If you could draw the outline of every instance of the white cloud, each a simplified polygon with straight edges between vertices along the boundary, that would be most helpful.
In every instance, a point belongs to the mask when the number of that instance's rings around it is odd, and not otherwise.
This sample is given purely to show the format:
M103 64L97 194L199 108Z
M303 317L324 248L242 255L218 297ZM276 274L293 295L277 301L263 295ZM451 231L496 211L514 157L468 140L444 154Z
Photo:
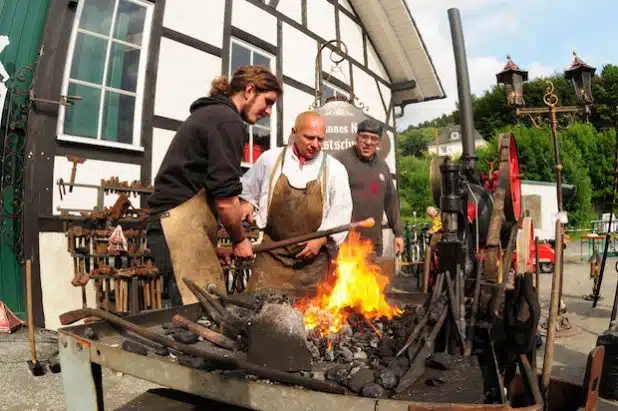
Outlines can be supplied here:
M431 2L424 0L407 0L413 16L426 45L448 98L408 105L402 118L398 119L398 129L404 129L410 124L414 125L452 112L458 99L458 94L454 59L447 13L447 8L456 7L460 9L466 45L471 92L478 95L489 89L496 84L495 74L502 70L506 61L506 56L486 56L470 55L469 45L484 40L498 29L501 33L516 32L521 28L517 13L512 9L502 7L506 2L498 0L435 0ZM530 79L553 74L554 68L533 62L523 65L529 72ZM496 5L500 5L500 9L494 10ZM522 7L520 2L515 7Z

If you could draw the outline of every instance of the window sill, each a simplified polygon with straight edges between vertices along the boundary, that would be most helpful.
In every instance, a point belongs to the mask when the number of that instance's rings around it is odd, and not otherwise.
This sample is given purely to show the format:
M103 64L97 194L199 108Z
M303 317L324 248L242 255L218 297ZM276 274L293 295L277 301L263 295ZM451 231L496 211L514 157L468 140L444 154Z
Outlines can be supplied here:
M114 142L83 137L72 136L68 135L57 135L57 140L61 141L84 144L87 145L105 147L130 151L139 152L145 152L143 147L130 144Z

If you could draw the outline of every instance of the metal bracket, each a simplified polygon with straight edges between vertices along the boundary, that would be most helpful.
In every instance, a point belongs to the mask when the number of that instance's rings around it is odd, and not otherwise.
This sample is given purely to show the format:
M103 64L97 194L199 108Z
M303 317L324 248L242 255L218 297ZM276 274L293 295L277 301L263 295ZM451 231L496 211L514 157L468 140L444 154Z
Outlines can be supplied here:
M82 96L60 96L60 100L56 101L47 99L36 98L33 90L31 90L29 94L29 100L32 102L37 102L51 104L62 105L68 107L72 106L74 100L82 100Z

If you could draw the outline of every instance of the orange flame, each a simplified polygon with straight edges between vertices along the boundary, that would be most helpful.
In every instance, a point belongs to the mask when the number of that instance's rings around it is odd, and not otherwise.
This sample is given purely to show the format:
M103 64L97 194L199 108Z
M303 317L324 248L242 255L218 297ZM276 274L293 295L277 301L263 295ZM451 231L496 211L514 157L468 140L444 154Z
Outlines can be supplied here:
M390 319L404 312L396 306L390 306L385 299L384 290L389 282L388 277L382 274L379 266L370 262L368 258L373 251L373 244L369 241L362 239L357 231L351 230L345 242L341 245L336 262L336 269L334 273L334 283L323 282L318 284L316 297L299 301L296 307L303 315L306 328L318 331L321 336L337 333L347 322L348 317L355 312L361 314L374 329L369 321L383 316Z

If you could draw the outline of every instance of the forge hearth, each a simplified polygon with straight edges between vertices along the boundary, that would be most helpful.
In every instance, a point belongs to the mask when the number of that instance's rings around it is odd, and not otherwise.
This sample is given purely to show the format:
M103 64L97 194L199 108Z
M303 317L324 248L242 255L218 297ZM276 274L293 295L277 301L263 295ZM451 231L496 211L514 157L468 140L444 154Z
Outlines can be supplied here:
M362 315L353 311L346 312L347 322L335 333L321 335L318 330L304 327L302 314L294 308L299 302L299 292L278 290L241 295L234 297L243 300L245 307L220 301L221 308L232 317L234 324L245 323L246 329L237 336L237 350L227 350L229 355L307 378L340 386L347 394L374 398L413 399L431 397L435 401L445 400L454 401L464 394L467 402L482 402L484 389L481 373L470 372L470 366L479 369L478 362L456 355L448 355L444 346L429 353L418 370L410 370L419 365L411 359L420 355L430 330L443 321L448 305L444 294L433 299L418 295L413 301L396 303L402 312L390 320L384 317L370 321ZM225 323L206 316L195 321L217 333L225 334ZM274 383L241 371L233 370L214 370L229 377L254 380L266 383ZM415 330L423 327L427 330L407 349L402 350ZM181 362L185 365L213 371L212 365L189 361L184 355ZM172 338L186 330L177 327L168 327L166 331ZM211 344L201 338L199 344ZM411 374L413 379L407 382Z

